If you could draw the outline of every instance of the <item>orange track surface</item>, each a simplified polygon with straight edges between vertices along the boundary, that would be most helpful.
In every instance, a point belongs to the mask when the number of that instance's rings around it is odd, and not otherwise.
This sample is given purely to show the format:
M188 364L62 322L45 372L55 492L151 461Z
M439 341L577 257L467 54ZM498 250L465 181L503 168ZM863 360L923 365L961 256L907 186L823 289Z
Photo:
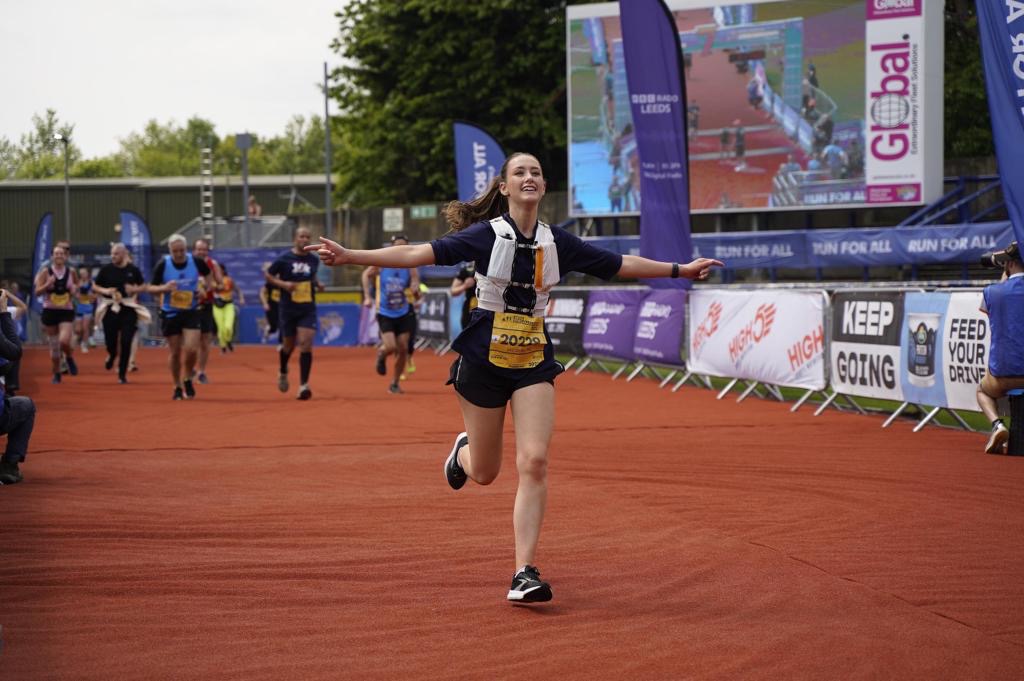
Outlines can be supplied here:
M387 395L368 349L316 350L311 403L277 393L275 352L266 348L242 348L232 356L211 358L210 379L195 402L171 403L162 349L143 351L143 370L121 387L101 368L102 351L79 357L83 374L57 387L29 378L46 376L46 355L30 351L22 380L40 408L23 484L0 488L0 618L4 641L2 679L685 679L911 679L1022 678L1024 666L1024 459L981 455L982 436L932 429L913 435L907 422L881 432L881 418L788 411L789 406L752 399L739 405L691 387L673 395L647 380L611 382L605 374L566 375L558 380L558 416L550 463L550 496L538 563L556 593L551 604L516 608L503 600L513 568L511 514L516 478L508 431L505 470L493 486L448 490L440 467L460 422L454 396L442 385L450 359L421 353L403 396Z

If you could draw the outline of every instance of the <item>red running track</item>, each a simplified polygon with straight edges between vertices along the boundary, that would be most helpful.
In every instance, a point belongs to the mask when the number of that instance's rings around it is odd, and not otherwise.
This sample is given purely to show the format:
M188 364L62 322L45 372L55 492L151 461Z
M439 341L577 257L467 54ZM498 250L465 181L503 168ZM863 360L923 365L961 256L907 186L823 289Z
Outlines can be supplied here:
M160 349L143 352L143 371L124 387L101 369L101 352L79 358L83 374L59 386L24 381L38 402L39 416L23 484L0 488L0 610L2 679L589 679L1010 679L1024 676L1024 459L983 455L981 436L931 428L914 435L906 422L882 432L880 418L800 410L752 399L739 405L691 387L673 395L647 380L613 382L604 374L567 375L558 380L558 416L550 463L550 500L538 561L556 596L549 605L514 607L504 601L512 569L511 510L516 478L507 434L506 470L490 488L447 489L440 467L460 423L454 398L443 385L449 359L420 354L404 396L387 395L368 349L317 350L311 403L275 392L275 353L267 348L246 348L211 361L212 382L194 402L171 403ZM46 376L44 353L31 351L23 374Z

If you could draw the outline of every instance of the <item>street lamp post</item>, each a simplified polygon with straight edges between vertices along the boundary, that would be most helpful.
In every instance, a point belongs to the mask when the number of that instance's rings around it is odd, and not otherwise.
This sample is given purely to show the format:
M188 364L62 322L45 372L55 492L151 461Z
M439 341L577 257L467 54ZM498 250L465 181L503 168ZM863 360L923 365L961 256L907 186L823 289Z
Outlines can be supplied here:
M55 133L53 137L56 140L62 142L64 149L64 210L65 232L65 238L69 243L71 239L70 218L69 181L69 159L68 152L69 138L59 133Z

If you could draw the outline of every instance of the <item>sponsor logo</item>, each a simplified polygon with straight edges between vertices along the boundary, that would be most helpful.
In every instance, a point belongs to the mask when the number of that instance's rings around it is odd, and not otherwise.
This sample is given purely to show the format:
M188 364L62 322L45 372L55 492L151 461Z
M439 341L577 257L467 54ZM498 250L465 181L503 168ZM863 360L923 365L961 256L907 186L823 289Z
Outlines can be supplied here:
M718 329L723 307L720 302L716 301L711 304L705 317L698 325L694 333L692 348L694 355L698 354L707 341Z
M546 310L545 317L571 317L578 318L582 316L584 309L584 300L581 298L550 298Z
M481 195L485 193L490 182L497 173L494 165L489 165L487 159L487 148L485 144L473 141L473 157L474 171L473 175L474 183L474 190L477 196Z
M647 320L649 321L642 321L639 323L636 335L637 339L646 340L653 340L656 338L659 322Z
M611 303L600 301L594 304L590 309L590 315L621 315L625 310L627 305L619 303Z
M312 275L312 270L310 264L305 262L292 262L292 275Z
M871 120L868 146L873 157L883 161L898 161L911 152L910 122L912 110L911 93L911 45L908 35L904 34L900 42L877 44L870 47L868 58L876 60L878 69L883 75L877 83L869 84L869 112Z
M975 385L979 384L984 374L987 361L986 356L987 352L986 343L988 336L988 324L985 318L969 318L953 317L950 321L949 338L947 342L948 356L948 380L952 383Z
M822 326L818 325L814 330L807 334L800 340L793 344L787 351L787 357L790 363L791 370L794 372L822 354L824 346L824 331Z
M679 96L671 93L635 93L630 96L631 103L639 114L670 114L673 109L673 105L679 103Z
M774 322L776 311L776 304L763 304L758 307L752 320L742 328L730 342L728 346L730 358L734 364L746 354L752 348L769 335Z
M639 318L659 318L666 319L671 315L672 309L672 305L662 304L652 301L645 301L639 314Z
M915 16L921 14L921 8L918 0L870 0L867 4L867 17L869 20L874 19L883 19L907 16Z
M869 336L880 337L884 335L889 325L893 323L895 316L895 306L891 301L871 300L854 300L845 302L843 306L842 325L842 334L856 336Z

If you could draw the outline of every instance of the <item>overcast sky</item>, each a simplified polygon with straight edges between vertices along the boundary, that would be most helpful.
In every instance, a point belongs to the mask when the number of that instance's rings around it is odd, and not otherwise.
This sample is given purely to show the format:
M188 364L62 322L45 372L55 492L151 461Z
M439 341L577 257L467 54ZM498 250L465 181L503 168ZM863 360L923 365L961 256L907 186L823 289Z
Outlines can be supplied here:
M213 122L219 136L248 130L262 136L281 134L292 115L323 115L323 99L319 88L325 60L334 67L340 60L327 46L337 33L337 21L333 15L347 0L250 0L243 2L219 0L0 0L0 135L17 144L30 129L32 115L55 109L61 121L75 124L73 139L88 159L117 151L119 138L141 131L150 119L183 123L194 114Z

